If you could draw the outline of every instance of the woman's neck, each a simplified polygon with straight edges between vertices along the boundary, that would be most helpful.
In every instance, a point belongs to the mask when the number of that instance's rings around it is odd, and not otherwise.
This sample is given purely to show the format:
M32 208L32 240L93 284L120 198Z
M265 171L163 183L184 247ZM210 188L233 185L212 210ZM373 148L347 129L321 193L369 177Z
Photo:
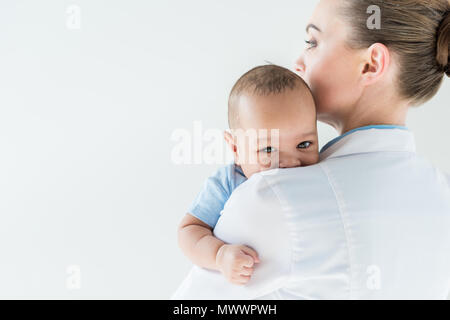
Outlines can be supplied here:
M409 108L409 103L405 102L400 103L396 103L384 108L373 105L372 106L366 105L365 108L354 108L352 113L345 115L329 117L329 119L323 119L323 121L334 127L338 132L341 135L351 130L362 127L372 125L392 125L405 126L407 115Z

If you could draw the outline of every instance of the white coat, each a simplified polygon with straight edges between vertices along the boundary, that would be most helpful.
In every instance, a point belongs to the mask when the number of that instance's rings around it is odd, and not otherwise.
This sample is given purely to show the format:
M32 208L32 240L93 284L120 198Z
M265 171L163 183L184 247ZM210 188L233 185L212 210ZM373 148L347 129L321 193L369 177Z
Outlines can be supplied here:
M333 140L322 149L319 164L306 167L273 170L256 174L236 189L228 201L214 231L217 237L229 243L247 244L259 253L261 262L257 264L251 280L244 286L232 285L218 272L194 267L172 298L177 299L446 299L450 288L450 178L416 154L413 133L403 127L389 126L370 126L353 130Z

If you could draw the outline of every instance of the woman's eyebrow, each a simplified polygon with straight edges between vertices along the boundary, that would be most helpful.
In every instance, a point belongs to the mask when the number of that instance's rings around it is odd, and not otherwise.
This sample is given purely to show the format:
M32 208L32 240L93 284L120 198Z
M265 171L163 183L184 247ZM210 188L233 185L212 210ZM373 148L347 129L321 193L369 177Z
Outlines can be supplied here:
M308 32L310 28L316 29L317 31L321 32L321 31L316 25L312 24L308 24L306 28L306 32Z

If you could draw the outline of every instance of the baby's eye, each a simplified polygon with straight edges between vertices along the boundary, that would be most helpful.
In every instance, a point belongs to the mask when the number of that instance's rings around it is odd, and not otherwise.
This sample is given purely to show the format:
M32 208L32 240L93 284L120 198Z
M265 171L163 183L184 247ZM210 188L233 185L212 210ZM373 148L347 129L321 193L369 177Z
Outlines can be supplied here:
M261 151L259 152L271 153L276 151L277 150L273 147L269 146L264 148L258 151Z
M303 142L299 144L298 144L297 148L300 149L305 149L309 147L309 146L313 143L309 141L305 141Z

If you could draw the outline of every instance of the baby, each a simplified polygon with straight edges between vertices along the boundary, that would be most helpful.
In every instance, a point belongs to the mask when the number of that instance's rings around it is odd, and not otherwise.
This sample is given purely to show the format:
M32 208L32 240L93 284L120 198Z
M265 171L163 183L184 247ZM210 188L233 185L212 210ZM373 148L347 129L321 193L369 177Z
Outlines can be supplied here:
M243 285L250 280L255 264L260 262L257 254L253 249L242 244L227 244L213 236L212 232L228 199L236 188L255 173L275 168L289 168L316 164L319 160L316 114L314 100L308 87L299 76L287 69L273 65L263 65L246 72L236 83L230 94L228 105L228 119L231 132L225 132L225 139L234 154L234 163L221 168L207 180L204 186L180 224L178 231L178 243L185 255L195 264L201 267L219 271L232 283Z

